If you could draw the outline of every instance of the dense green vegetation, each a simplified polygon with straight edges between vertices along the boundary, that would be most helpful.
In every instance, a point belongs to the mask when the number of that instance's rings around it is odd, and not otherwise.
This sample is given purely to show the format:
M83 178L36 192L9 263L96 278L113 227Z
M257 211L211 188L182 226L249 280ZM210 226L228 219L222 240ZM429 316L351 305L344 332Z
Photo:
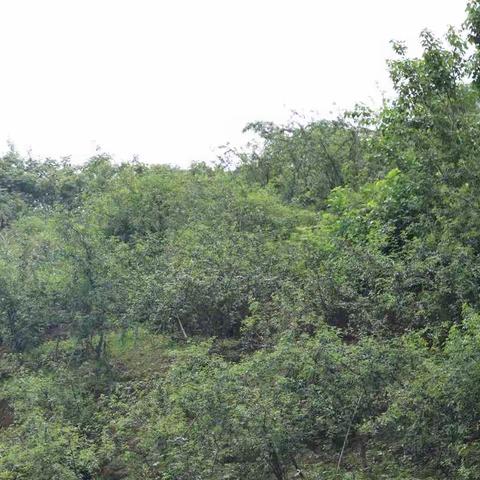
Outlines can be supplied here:
M79 168L64 162L24 159L12 148L0 161L0 480L144 479L148 480L305 479L479 479L480 470L480 48L480 1L471 1L467 8L467 20L460 31L450 30L442 42L427 31L422 33L423 56L411 59L401 42L393 45L396 56L388 65L397 95L376 112L360 105L337 120L294 121L287 125L254 122L246 128L257 135L258 145L226 156L216 165L195 164L187 170L134 163L117 165L101 154Z

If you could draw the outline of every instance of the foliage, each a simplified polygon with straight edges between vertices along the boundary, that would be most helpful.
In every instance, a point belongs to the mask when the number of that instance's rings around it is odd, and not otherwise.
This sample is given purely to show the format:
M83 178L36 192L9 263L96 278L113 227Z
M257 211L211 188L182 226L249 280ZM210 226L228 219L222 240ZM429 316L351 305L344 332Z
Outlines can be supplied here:
M117 165L107 155L98 155L78 167L67 161L23 159L13 147L0 161L0 479L198 480L255 479L477 479L479 470L480 280L479 54L480 2L473 0L467 4L467 19L461 30L450 29L443 40L426 31L421 34L422 56L411 59L403 43L393 43L394 57L388 65L396 95L377 112L360 105L335 120L293 118L286 126L254 121L245 128L258 139L241 151L228 151L217 165L195 164L188 169L130 163Z

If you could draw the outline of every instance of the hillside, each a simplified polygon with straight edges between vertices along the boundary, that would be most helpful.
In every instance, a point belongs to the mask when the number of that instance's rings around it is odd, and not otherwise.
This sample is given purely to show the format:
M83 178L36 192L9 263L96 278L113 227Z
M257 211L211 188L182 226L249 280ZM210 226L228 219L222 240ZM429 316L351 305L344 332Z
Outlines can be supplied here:
M13 147L0 161L0 480L155 480L480 479L480 131L480 1L468 3L466 24L439 40L426 30L421 35L423 55L412 59L402 43L393 43L394 57L388 66L396 95L378 111L359 105L335 120L293 118L286 126L256 121L245 127L258 141L241 151L230 151L215 164L197 163L186 169L134 162L117 164L107 155L98 155L79 167L63 161L24 159Z

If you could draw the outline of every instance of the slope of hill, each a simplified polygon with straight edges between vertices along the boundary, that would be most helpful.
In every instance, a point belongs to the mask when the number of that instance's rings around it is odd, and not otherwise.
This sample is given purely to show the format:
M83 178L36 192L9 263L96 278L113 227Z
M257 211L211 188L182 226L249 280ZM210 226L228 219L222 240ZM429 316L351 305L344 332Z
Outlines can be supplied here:
M135 163L116 165L102 154L78 168L64 162L24 160L13 148L0 162L0 480L136 479L189 480L252 479L478 479L480 464L480 111L479 71L480 2L471 1L463 30L449 31L443 42L424 31L421 36L424 54L410 59L403 44L394 43L395 59L388 64L397 95L376 113L360 105L335 121L293 121L287 125L254 122L246 128L258 134L258 145L226 157L217 165L196 164L186 170Z

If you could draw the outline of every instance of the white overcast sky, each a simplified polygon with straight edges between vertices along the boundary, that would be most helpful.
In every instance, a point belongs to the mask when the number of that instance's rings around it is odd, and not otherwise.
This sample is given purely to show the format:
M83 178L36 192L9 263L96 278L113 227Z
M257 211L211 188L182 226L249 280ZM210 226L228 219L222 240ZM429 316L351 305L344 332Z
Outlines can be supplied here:
M95 153L97 146L119 161L131 159L136 154L143 162L187 165L193 160L214 160L216 147L229 141L236 145L242 142L241 130L247 122L258 120L286 121L292 109L304 112L315 111L324 116L359 102L379 102L381 91L389 88L384 61L391 56L389 39L403 39L415 50L420 30L427 26L436 33L443 33L449 24L460 25L464 18L465 1L460 0L87 0L0 0L0 150L6 150L7 140L12 141L21 152L31 151L33 156L70 157L76 162L83 161Z

